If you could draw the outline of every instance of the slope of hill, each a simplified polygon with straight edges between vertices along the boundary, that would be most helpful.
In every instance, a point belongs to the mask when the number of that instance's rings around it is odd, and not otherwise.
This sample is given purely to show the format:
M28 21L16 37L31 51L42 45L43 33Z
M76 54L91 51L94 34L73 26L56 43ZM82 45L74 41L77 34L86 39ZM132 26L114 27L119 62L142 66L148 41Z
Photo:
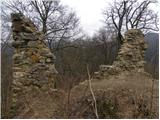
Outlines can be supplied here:
M158 78L159 74L159 34L157 33L149 33L145 35L145 39L148 44L148 47L145 53L145 59L147 63L145 66L145 70L150 73L155 77Z
M145 54L145 58L147 62L151 62L153 64L158 64L158 56L156 60L154 57L155 56L159 54L159 50L158 52L159 48L159 34L157 33L149 33L145 35L145 39L148 44L148 49L147 49Z

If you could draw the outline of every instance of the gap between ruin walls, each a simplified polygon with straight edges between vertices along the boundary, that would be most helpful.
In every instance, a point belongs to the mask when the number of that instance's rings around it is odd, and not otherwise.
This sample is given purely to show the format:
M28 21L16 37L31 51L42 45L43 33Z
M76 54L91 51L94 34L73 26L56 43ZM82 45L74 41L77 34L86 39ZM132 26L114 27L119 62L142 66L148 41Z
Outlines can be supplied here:
M15 116L20 114L21 110L29 106L27 99L28 96L34 92L38 94L40 92L45 92L51 90L51 91L55 89L55 85L56 77L58 73L56 70L54 65L55 57L44 42L44 37L43 33L38 31L38 30L32 21L24 16L23 14L18 13L14 13L11 15L12 23L12 30L13 34L12 34L14 41L12 44L15 49L13 57L13 72L12 95L12 105L10 110L11 116ZM132 30L127 31L125 35L124 43L121 47L117 57L112 66L100 66L100 70L98 74L100 76L104 76L106 77L116 75L125 71L129 72L138 71L144 72L144 53L147 47L145 42L143 33L139 30L135 29L130 29Z

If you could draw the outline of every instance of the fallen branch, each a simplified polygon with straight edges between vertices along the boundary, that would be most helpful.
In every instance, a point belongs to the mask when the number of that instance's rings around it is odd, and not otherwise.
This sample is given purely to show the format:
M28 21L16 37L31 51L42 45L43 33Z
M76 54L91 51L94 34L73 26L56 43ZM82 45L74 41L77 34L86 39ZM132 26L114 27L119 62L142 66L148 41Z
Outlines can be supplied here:
M99 118L97 110L97 106L96 99L94 93L92 89L91 82L91 77L89 71L88 64L87 67L87 72L88 76L89 88L92 95L92 97L94 101L94 111L97 118L98 120Z

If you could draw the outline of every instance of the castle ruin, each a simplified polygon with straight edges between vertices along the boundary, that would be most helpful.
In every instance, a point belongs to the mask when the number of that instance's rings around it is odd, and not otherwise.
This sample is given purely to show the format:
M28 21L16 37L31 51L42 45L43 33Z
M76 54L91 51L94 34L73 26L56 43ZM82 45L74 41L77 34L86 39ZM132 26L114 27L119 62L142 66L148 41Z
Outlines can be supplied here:
M48 90L54 89L55 80L55 76L57 72L54 65L55 56L50 51L44 41L44 37L43 33L38 31L38 30L32 21L23 15L19 13L13 13L12 15L11 13L12 25L12 30L13 34L12 34L14 42L13 41L12 45L15 49L13 57L13 72L12 93L12 101L11 112L17 114L25 107L27 107L27 99L29 99L27 95L29 95L34 92L34 93L43 92L50 91Z

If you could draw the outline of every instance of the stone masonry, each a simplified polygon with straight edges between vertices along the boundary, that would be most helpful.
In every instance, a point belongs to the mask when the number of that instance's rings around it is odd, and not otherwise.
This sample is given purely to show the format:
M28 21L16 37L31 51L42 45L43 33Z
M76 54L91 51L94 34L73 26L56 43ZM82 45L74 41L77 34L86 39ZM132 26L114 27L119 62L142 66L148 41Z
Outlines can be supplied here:
M136 29L132 29L130 30L129 30L125 33L124 42L120 49L117 57L113 64L114 65L108 66L110 65L101 65L100 67L100 71L97 73L96 71L96 76L103 76L107 77L111 75L115 75L123 72L126 71L130 72L137 71L137 72L144 71L144 65L145 63L144 58L144 54L147 47L147 45L144 40L144 36L142 32L140 30Z
M11 111L14 116L19 112L27 105L26 103L26 99L27 95L31 93L35 90L43 92L47 91L51 89L54 89L55 79L57 72L54 65L55 56L52 54L47 46L44 41L44 37L43 33L38 31L38 30L31 20L27 18L23 15L20 13L13 13L11 14L12 24L12 28L14 43L13 41L12 45L15 49L13 57L13 73L12 94L12 100Z

